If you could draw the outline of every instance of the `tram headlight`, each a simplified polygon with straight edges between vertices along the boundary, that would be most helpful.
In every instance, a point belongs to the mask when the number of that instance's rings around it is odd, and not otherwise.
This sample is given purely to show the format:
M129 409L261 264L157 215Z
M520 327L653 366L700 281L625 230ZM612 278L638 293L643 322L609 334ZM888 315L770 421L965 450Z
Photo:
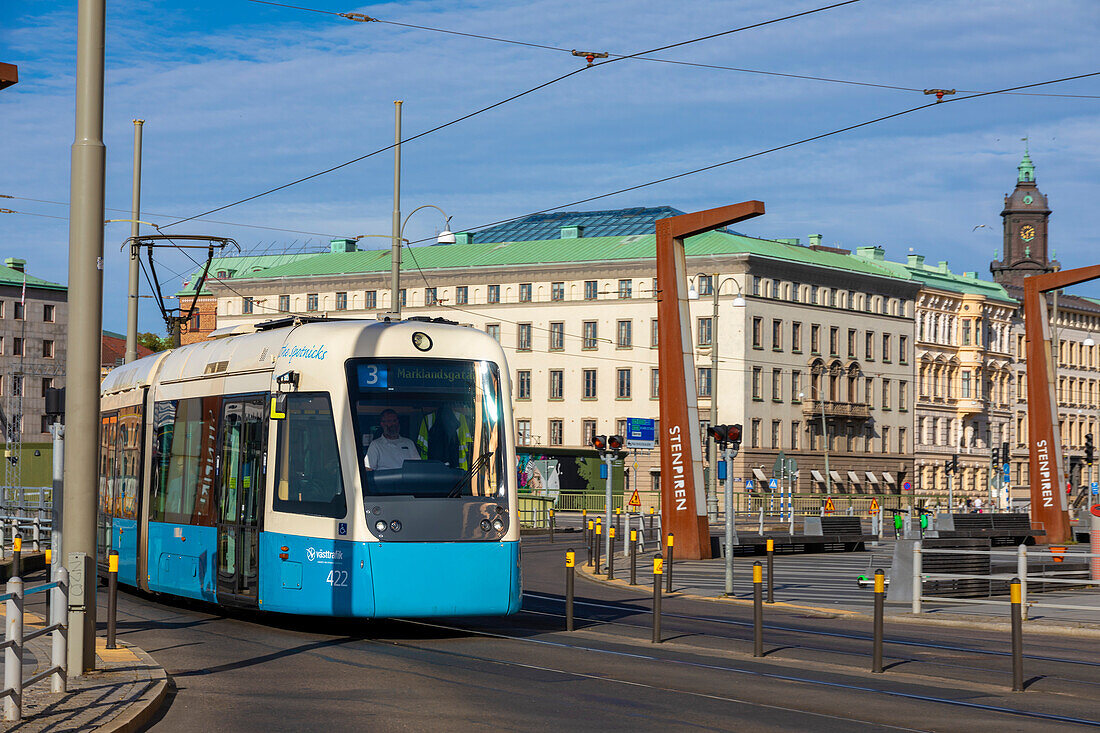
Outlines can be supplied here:
M390 522L389 528L394 532L400 532L402 528L402 524L398 520L394 520Z
M481 526L482 531L487 532L491 530L492 525L489 519L482 519L480 523L480 528Z
M504 521L499 517L493 520L492 525L493 529L499 532L504 529Z
M375 523L375 529L377 533L381 533L385 531L388 525L384 520L380 520Z

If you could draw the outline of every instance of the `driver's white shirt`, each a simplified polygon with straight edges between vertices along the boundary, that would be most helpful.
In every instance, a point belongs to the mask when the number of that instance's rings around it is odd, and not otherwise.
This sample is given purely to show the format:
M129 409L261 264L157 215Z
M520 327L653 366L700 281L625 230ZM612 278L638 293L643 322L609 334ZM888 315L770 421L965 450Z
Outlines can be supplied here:
M373 470L383 470L400 468L406 460L419 460L420 456L413 441L402 436L391 440L383 435L371 440L364 461L366 467Z

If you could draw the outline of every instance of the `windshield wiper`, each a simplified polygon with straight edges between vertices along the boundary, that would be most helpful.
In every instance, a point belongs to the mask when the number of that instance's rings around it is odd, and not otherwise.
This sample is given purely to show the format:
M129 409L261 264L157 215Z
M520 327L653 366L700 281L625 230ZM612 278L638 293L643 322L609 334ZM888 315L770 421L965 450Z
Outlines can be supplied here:
M476 472L480 470L487 462L489 458L493 455L493 451L487 451L479 456L470 468L448 493L447 498L456 498L460 496L463 484Z

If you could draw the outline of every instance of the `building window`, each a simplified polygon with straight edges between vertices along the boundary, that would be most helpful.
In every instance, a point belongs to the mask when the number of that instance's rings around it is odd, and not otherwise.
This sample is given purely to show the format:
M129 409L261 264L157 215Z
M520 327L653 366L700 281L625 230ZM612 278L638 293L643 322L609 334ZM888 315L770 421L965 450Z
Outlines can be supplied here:
M650 397L654 399L659 398L659 368L651 368L650 373L651 378L650 381Z
M585 321L583 324L583 335L582 348L586 350L593 350L597 348L597 321Z
M13 302L14 308L14 320L24 320L24 314L25 308L23 303L18 301Z
M961 338L963 346L969 346L971 343L971 323L969 319L962 320L962 333Z
M584 300L596 300L598 296L598 282L593 280L589 280L584 282Z
M697 396L701 398L703 397L710 398L712 395L712 371L710 367L699 367L697 370Z
M335 307L337 311L347 310L348 304L347 292L336 292L336 298Z
M712 332L713 320L711 317L697 318L697 344L700 346L710 346L713 342L713 336Z
M466 305L469 301L469 291L468 286L457 286L455 292L456 304L461 305Z
M45 397L48 389L53 388L54 380L53 378L42 378L41 383L41 395L39 396Z
M961 392L960 397L964 399L969 399L971 396L971 374L970 370L962 370L961 375Z
M13 337L13 356L23 356L24 352L24 339L20 337Z
M880 445L882 453L889 453L890 426L882 426L881 431L881 441Z
M792 351L795 353L802 353L802 322L793 322L791 331L792 339Z
M438 291L436 287L429 287L425 289L425 306L434 306L438 304ZM341 309L339 305L339 292L337 295L337 310ZM346 293L345 295L345 309L346 307Z
M628 299L632 297L632 280L628 279L620 279L618 283L618 297L621 299Z
M596 399L597 395L597 369L584 369L582 373L583 389L583 399Z
M549 325L550 329L549 346L550 350L560 351L564 349L564 322L551 322Z
M782 370L778 368L773 368L772 379L772 401L778 401L782 399Z
M531 424L529 419L521 419L516 421L517 431L517 443L520 445L531 445L532 443Z
M887 410L891 409L890 392L891 380L883 377L882 382L882 398L881 407L883 410Z
M773 319L772 330L772 345L771 347L773 351L781 351L782 347L782 321L778 319Z
M553 282L551 285L551 301L565 301L565 282Z
M856 358L858 345L857 342L857 335L858 333L856 329L848 329L848 347L847 352L849 358Z
M401 288L399 291L399 301L402 308L407 307L407 289Z
M908 364L908 337L904 335L899 335L899 360L901 364Z
M564 374L563 370L549 370L549 398L553 400L559 400L563 399L563 394Z
M517 331L517 350L522 351L530 351L532 347L532 324L528 323L519 323Z
M820 324L811 324L810 339L811 342L810 347L810 352L813 354L820 354Z
M892 350L891 335L884 333L882 336L882 347L881 354L883 362L890 362L891 358Z
M43 304L43 321L46 322L51 323L55 321L55 306L51 304Z
M800 421L791 421L790 446L792 450L800 450Z
M839 327L833 325L830 329L830 354L836 357L839 353Z
M43 349L42 354L43 358L54 358L54 340L44 340L42 346L43 344Z
M762 368L757 366L752 368L752 399L757 400L762 400Z
M563 445L563 420L559 419L551 419L549 422L549 445L554 446L559 446Z
M752 448L757 448L761 447L761 438L762 422L760 418L753 418L751 422L751 428L750 435Z
M761 278L758 276L753 276L752 279L751 291L752 295L757 296L761 296Z
M632 320L619 320L617 323L617 346L620 348L630 348L632 345Z
M908 381L899 381L898 408L903 411L908 410Z
M42 433L46 433L50 432L50 417L46 415L42 415L40 428Z
M313 293L311 294L307 294L307 311L314 312L318 310L318 302L319 298L317 293Z
M781 420L773 420L771 426L771 449L779 449L781 446Z
M865 377L864 382L864 401L870 409L874 407L873 394L874 396L873 387L873 377Z
M589 446L591 445L596 434L597 426L597 420L582 420L582 445Z
M653 319L651 322L651 347L656 348L659 344L659 325L657 319Z
M493 284L488 286L488 303L500 303L500 284Z
M519 283L519 302L530 302L532 299L532 283Z
M762 317L753 317L752 326L752 347L755 349L762 349Z
M907 452L907 431L905 427L899 427L898 432L898 452L903 454Z
M874 360L874 332L868 331L865 335L865 360Z
M372 310L377 308L377 290L367 290L365 294L364 304L366 309ZM280 310L289 310L289 305L284 309L282 302L282 298L288 296L281 296L280 301Z
M190 323L189 330L193 332L200 330L200 315L197 311L192 315Z
M23 389L24 379L23 375L13 373L11 382L12 386L12 396L23 396ZM17 414L15 417L19 417Z
M517 399L528 400L531 398L531 374L530 370L517 370L517 391L516 393Z
M486 324L486 333L491 336L499 342L501 338L500 324Z
M617 399L628 399L632 397L631 384L631 380L632 370L628 368L617 370Z
M800 370L793 370L791 374L791 396L792 401L801 401L802 387L802 374Z
M700 275L698 278L698 285L697 294L700 296L705 296L712 295L713 291L713 280L711 275Z

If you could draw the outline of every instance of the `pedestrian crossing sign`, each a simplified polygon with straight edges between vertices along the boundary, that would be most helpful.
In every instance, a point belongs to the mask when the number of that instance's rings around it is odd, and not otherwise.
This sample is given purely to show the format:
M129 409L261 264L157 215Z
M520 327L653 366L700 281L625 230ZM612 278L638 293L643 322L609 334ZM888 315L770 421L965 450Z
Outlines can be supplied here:
M834 505L831 497L827 497L824 509L826 513L830 513L835 511Z
M639 490L635 489L630 497L628 502L628 506L640 508L641 504L640 496L638 491Z
M879 513L879 505L876 499L872 498L872 501L870 505L869 512L870 514L874 515Z

